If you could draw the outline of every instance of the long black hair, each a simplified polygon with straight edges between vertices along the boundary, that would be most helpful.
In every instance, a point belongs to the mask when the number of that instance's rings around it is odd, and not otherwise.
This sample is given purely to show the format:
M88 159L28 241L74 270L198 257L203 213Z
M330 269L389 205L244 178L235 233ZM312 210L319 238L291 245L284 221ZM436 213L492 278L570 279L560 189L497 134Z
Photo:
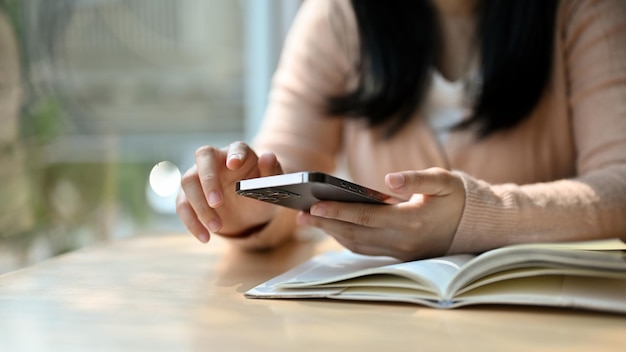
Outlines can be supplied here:
M370 126L384 126L385 137L390 137L409 121L414 111L420 107L430 83L431 71L437 61L440 49L437 13L430 0L351 0L358 24L360 43L360 60L358 64L360 79L358 86L352 91L329 100L328 109L331 114L366 119ZM542 94L550 74L557 0L483 0L477 9L479 24L477 32L480 48L480 74L482 78L481 88L476 97L471 117L456 128L478 127L477 133L480 137L514 126L528 115L537 103Z

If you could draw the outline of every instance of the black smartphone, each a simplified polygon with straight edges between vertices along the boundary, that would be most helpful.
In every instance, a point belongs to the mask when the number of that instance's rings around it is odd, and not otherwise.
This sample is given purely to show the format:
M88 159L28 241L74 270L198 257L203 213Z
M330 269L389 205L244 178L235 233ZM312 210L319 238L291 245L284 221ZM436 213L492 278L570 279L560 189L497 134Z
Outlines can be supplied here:
M321 200L328 200L346 202L356 202L376 204L394 204L399 202L400 200L391 196L342 179L320 172L297 172L287 174L248 179L237 182L236 191L239 195L299 210L309 211L312 204Z

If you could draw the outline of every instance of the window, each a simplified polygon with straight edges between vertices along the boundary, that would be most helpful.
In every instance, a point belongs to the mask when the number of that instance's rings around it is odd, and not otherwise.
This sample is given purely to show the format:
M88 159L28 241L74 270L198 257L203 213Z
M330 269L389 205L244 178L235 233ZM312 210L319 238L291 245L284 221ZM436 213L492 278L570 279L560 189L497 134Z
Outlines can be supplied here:
M175 215L176 172L192 165L194 150L203 144L224 145L234 140L249 140L258 127L266 101L267 91L285 33L299 5L298 0L249 0L233 1L211 0L0 0L1 7L17 41L22 79L21 114L10 119L15 126L10 138L4 136L1 163L13 165L11 173L0 173L0 181L15 184L11 191L0 198L0 208L5 215L0 220L0 272L101 240L148 231L185 231ZM160 190L153 187L160 180L170 180L170 186ZM151 170L158 164L156 170L169 171L155 176L150 184ZM8 78L0 77L0 82L9 82Z

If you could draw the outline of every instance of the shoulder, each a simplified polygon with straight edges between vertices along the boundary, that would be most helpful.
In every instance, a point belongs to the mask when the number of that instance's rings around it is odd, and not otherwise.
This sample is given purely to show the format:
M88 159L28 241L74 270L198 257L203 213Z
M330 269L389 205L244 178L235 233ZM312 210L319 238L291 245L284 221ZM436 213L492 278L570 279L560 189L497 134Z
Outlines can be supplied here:
M577 39L584 34L597 37L611 34L626 24L626 1L622 0L561 0L559 8L559 19L561 34L570 40Z
M301 23L318 24L327 24L340 25L344 30L347 24L354 21L354 14L350 0L309 0L307 1L303 1L296 18L295 24Z
M622 11L626 10L626 3L622 0L560 0L559 5L562 11L566 11L570 15L579 16L599 14L604 12L606 15L615 14L615 11Z
M303 2L294 23L294 30L306 30L313 31L319 35L326 31L330 31L337 38L345 41L347 36L356 32L356 21L352 5L350 0L309 0Z
M558 15L557 39L566 65L579 75L586 71L585 82L589 84L595 85L612 77L622 76L624 72L623 62L626 58L626 0L561 0Z
M296 49L300 52L305 51L320 54L326 57L341 57L341 61L346 65L352 66L358 54L358 31L354 11L350 0L307 0L302 3L285 43L286 48Z

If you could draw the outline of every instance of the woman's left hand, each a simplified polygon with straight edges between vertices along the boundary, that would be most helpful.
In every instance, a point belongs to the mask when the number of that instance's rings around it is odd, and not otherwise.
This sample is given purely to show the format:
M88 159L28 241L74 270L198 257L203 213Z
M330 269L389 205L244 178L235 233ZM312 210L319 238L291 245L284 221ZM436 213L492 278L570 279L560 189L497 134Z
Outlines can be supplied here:
M406 171L387 174L384 180L392 193L408 196L408 200L394 205L385 206L360 203L321 201L314 204L309 213L301 212L298 217L299 223L320 228L333 237L341 244L353 252L362 254L391 256L405 261L442 255L447 251L452 241L464 209L465 199L465 191L463 182L460 176L440 168L433 168L421 171Z

